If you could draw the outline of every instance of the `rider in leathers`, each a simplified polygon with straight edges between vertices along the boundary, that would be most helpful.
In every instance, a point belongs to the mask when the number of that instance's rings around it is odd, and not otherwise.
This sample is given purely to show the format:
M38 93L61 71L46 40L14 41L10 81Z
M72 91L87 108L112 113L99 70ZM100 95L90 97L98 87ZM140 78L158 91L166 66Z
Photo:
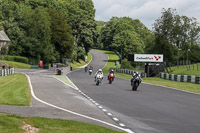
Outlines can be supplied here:
M99 69L95 74L95 81L96 83L96 79L97 75L100 75L102 78L102 80L104 76L103 75L102 69Z
M132 77L131 80L132 83L135 77L139 77L139 85L141 83L142 79L139 73L138 72L134 72Z
M108 80L111 73L114 75L114 78L115 78L115 74L113 69L112 68L108 75ZM114 79L113 79L113 80L114 80Z

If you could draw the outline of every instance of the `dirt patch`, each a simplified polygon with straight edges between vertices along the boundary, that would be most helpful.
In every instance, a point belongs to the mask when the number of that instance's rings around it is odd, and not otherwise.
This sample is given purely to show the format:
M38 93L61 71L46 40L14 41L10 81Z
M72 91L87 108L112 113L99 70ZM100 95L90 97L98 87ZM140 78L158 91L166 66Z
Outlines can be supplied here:
M27 124L24 122L23 121L24 124L22 128L22 129L26 130L26 133L36 133L40 130L39 129L31 126L32 125Z

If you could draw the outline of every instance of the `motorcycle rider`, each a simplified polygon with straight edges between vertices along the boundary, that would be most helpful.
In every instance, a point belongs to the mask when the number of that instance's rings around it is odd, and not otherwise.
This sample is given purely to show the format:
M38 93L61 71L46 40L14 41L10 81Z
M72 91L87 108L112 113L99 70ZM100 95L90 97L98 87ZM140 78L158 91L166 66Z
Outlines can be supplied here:
M102 80L104 76L103 75L102 69L99 69L95 74L95 81L96 83L96 79L97 75L100 75L102 78Z
M138 72L134 72L131 79L131 82L133 82L133 80L137 77L139 77L139 85L141 83L142 79L139 73Z
M115 77L115 75L114 70L112 68L108 75L108 80L111 73L112 74L114 75L113 81Z
M90 66L89 70L93 70L93 68L94 67Z
M86 65L85 70L86 73L88 71L88 67Z

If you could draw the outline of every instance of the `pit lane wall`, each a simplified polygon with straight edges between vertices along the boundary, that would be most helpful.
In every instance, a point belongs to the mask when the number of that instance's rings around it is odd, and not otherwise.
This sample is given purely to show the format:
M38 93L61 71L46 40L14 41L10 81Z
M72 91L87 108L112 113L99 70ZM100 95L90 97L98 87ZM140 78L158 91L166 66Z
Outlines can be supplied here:
M7 76L15 73L15 69L13 68L9 68L11 69L6 69L0 70L0 76Z
M200 76L196 76L186 75L178 75L172 74L160 73L160 78L174 81L183 82L188 82L193 83L200 84Z

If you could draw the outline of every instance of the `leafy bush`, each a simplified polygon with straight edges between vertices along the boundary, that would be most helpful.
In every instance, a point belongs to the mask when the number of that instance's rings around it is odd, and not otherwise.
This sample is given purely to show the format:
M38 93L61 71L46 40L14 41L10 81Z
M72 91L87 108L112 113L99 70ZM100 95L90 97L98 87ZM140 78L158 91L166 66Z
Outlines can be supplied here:
M15 56L14 59L14 61L18 62L25 63L27 64L28 62L28 58L19 56Z
M28 62L28 58L20 56L12 56L6 55L8 56L1 56L0 60L14 61L18 62L25 63L27 64Z

